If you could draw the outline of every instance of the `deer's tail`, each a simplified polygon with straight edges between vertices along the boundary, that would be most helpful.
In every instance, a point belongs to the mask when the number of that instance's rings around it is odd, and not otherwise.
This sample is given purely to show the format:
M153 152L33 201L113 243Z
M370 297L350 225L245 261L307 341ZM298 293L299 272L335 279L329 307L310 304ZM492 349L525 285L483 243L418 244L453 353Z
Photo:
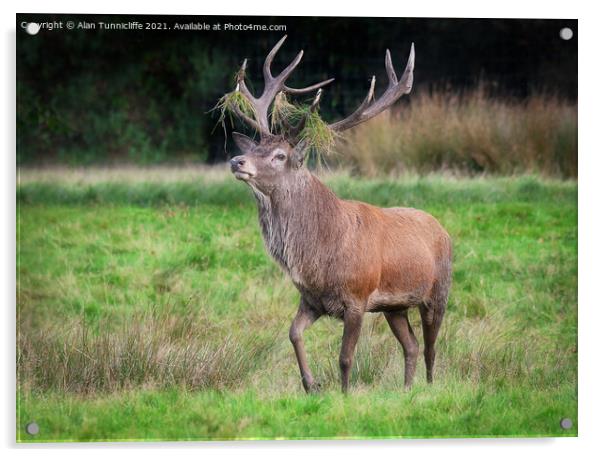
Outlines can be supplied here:
M442 321L447 307L448 297L452 279L452 259L451 244L450 244L444 258L439 261L437 277L431 290L430 299L423 304L424 309L423 314L424 323L429 326L435 325L438 329Z

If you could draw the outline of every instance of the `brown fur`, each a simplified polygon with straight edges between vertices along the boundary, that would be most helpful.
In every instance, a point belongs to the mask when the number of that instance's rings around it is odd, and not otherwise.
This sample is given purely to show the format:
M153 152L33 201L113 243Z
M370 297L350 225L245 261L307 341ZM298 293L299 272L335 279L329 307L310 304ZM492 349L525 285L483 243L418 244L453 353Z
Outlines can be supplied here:
M451 278L451 243L448 234L432 216L421 211L409 208L380 209L365 203L341 200L304 167L305 152L303 134L307 117L285 128L286 138L271 132L268 113L271 105L278 93L303 94L318 90L308 112L313 112L318 108L323 86L331 83L331 79L300 89L292 89L284 83L300 61L303 51L276 77L271 72L271 62L285 40L285 35L271 50L264 62L264 87L260 96L254 96L245 83L246 59L237 75L237 89L253 107L253 115L249 116L235 106L234 111L239 118L259 133L261 140L258 144L243 135L235 133L234 138L244 155L232 158L231 165L234 176L250 185L257 200L261 229L267 249L292 279L301 294L300 305L289 332L300 369L303 385L309 393L318 387L309 369L302 336L305 329L323 314L341 318L345 324L339 361L343 391L347 391L353 357L365 312L383 312L393 333L403 347L405 360L405 387L411 387L416 365L418 345L407 317L409 307L419 307L423 326L427 380L431 383L435 354L434 344L444 315ZM412 89L415 54L413 44L402 78L397 78L389 51L384 56L389 83L385 92L377 99L374 94L375 80L373 76L366 98L354 112L346 118L330 125L331 131L342 132L376 116Z
M350 365L363 314L367 312L384 312L406 355L406 387L411 385L416 362L417 346L407 318L407 310L412 307L419 307L425 329L425 357L427 361L427 378L431 381L434 356L434 343L445 310L451 277L451 242L447 233L432 215L413 208L380 208L361 202L341 200L304 166L294 165L297 157L294 149L284 142L271 143L267 146L244 143L242 147L250 148L245 155L232 159L234 173L250 170L255 175L243 178L252 188L258 204L259 220L267 250L290 276L302 296L299 312L291 328L290 336L298 354L302 349L301 331L320 316L327 315L342 319L352 335L347 337L349 349L341 353L341 365L343 372ZM316 388L302 353L299 362L305 387L309 391ZM286 155L286 162L280 168L274 169L277 154ZM347 388L344 373L343 390Z

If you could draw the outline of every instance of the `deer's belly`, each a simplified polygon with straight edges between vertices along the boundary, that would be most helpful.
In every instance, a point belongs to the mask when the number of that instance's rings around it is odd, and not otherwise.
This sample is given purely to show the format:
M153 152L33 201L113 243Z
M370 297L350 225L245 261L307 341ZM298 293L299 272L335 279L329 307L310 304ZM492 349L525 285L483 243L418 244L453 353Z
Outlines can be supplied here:
M424 290L420 289L412 292L389 292L377 290L375 291L369 296L366 311L371 312L376 312L393 311L403 309L410 307L416 306L424 301Z

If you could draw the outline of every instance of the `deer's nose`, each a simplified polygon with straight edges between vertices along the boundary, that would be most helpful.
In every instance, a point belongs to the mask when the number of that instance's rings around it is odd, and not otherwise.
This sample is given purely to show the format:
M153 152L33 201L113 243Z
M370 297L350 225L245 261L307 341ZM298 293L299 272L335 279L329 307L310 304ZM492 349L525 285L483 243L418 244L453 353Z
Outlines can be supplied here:
M242 156L238 156L233 158L230 160L231 167L232 169L236 169L242 166L246 163L246 159Z

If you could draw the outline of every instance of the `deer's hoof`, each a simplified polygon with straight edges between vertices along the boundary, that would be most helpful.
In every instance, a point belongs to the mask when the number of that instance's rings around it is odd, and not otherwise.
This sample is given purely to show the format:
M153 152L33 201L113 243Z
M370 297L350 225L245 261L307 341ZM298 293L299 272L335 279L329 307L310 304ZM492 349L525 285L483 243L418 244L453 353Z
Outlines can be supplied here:
M318 382L313 382L313 383L306 386L305 387L306 393L311 395L312 394L319 394L322 389L322 384Z

